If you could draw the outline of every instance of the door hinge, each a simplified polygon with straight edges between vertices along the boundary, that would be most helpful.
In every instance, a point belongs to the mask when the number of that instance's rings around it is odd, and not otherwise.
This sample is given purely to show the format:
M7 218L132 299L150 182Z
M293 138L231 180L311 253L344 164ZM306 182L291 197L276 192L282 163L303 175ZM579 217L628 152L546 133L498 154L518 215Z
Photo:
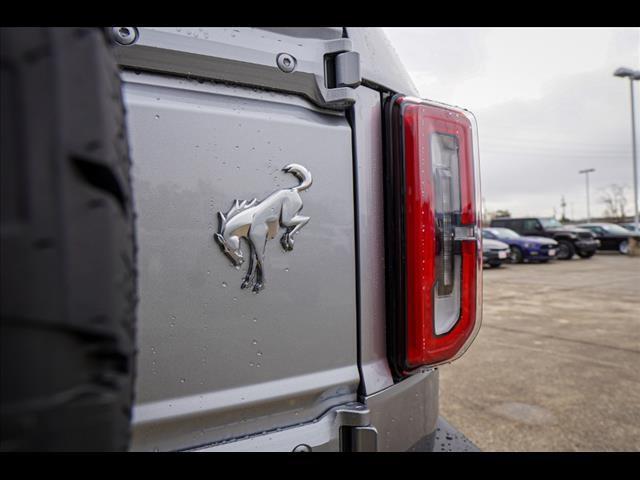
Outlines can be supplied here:
M353 452L370 452L377 451L377 430L371 425L370 418L370 411L365 405L355 402L346 405L336 411L336 419L341 425L339 429L339 439L340 451Z
M324 97L327 103L344 108L345 108L355 103L355 95L352 90L359 86L361 82L360 63L360 58L359 53L351 50L352 46L351 40L347 38L330 41L325 44L326 52L324 56L324 83L322 91Z
M358 427L343 426L340 430L340 450L346 452L373 452L377 451L377 439L378 433L374 426Z
M347 91L348 87L352 89L357 87L361 84L360 63L360 57L358 52L352 51L343 51L345 50L325 54L325 88L332 90L337 89Z
M335 83L336 87L344 87L355 88L360 85L361 81L360 66L360 57L358 52L352 51L337 54L335 57Z

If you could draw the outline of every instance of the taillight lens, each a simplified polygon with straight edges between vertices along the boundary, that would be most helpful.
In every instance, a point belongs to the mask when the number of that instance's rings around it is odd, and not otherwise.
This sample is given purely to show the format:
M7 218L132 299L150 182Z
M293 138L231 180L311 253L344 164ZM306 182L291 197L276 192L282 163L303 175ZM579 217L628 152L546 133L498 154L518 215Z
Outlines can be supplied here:
M403 376L422 366L431 366L454 360L466 350L476 335L481 321L482 253L480 233L480 189L476 125L473 116L464 110L397 94L387 101L385 118L387 133L387 155L385 169L387 276L388 335L390 360L396 375Z

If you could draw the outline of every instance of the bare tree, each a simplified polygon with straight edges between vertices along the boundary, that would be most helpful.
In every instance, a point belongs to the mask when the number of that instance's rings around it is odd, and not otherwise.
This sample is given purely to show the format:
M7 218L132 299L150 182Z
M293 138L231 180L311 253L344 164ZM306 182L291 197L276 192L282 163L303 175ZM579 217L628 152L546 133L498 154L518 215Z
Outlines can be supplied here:
M626 218L625 211L627 203L626 186L615 184L611 184L610 186L601 190L600 202L605 205L605 216L616 217L622 219Z

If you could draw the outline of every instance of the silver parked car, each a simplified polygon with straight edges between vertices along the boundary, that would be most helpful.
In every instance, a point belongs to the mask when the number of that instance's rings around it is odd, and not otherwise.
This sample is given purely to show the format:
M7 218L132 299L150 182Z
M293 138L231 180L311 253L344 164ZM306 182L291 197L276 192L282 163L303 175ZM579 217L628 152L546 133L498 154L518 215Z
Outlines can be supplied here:
M511 251L509 245L499 240L488 238L483 238L483 264L496 268L501 266L503 262L509 261L511 258Z
M15 358L33 353L27 334L14 320L48 299L45 290L58 292L40 318L57 312L53 330L38 330L51 347L33 357L65 368L45 370L27 361L19 373L3 362L3 406L46 395L48 409L23 411L3 420L3 449L129 449L139 451L363 451L434 450L437 428L456 433L438 414L438 366L455 360L467 350L480 328L482 307L482 258L477 125L466 110L422 99L381 30L358 28L118 28L99 30L3 32L3 55L13 55L20 69L23 43L46 45L59 34L75 38L74 52L54 41L38 75L56 70L56 88L43 85L43 103L28 114L48 109L44 95L57 99L40 122L59 120L64 137L55 159L66 176L45 193L54 214L51 233L34 233L28 239L36 250L23 250L24 239L3 246L3 323L19 326L3 337ZM52 275L23 268L35 254L51 253ZM19 422L24 413L56 426L45 436ZM53 379L45 386L15 390L24 378ZM11 222L23 219L18 189ZM38 165L48 154L34 150L29 165ZM60 411L75 412L72 420L53 420Z

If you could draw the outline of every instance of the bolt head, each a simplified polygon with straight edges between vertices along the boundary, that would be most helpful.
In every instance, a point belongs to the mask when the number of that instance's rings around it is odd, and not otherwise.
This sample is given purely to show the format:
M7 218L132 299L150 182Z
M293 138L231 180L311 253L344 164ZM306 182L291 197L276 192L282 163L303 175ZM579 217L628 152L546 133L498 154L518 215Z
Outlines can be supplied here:
M293 449L293 452L299 453L300 452L307 453L312 451L311 447L309 445L305 444L300 444Z
M277 66L285 73L289 73L293 72L296 66L296 59L291 55L287 53L280 53L276 59Z
M138 35L137 29L134 27L112 27L112 36L116 42L122 45L130 45L134 43L137 39Z

